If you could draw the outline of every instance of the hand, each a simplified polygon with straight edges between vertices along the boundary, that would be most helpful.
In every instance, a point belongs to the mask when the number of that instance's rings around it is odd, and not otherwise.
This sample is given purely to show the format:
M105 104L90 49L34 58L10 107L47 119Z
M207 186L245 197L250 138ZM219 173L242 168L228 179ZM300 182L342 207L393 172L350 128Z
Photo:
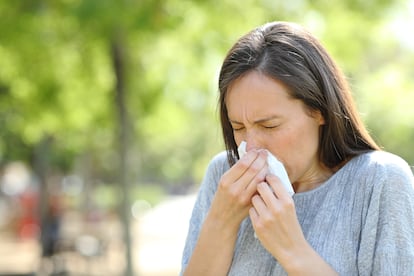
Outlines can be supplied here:
M254 195L252 199L252 207L249 212L251 220L257 236L263 246L287 269L285 265L290 263L292 259L300 254L295 255L298 251L302 250L308 246L297 218L293 199L287 192L284 187L279 178L273 175L268 175L265 182L262 182L257 185L257 190L258 194Z
M257 184L264 181L268 170L267 161L267 153L263 150L251 150L244 155L235 165L222 176L210 210L210 214L213 214L216 219L235 230L237 230L242 220L248 216L249 210L251 207L251 201L253 196L257 191Z

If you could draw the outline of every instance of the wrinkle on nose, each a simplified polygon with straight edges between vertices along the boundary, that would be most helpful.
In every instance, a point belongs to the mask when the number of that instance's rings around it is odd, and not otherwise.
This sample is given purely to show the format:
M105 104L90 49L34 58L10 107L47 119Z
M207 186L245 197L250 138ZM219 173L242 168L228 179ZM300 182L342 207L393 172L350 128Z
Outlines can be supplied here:
M246 141L246 152L252 150L262 149L262 144L259 138L260 136L256 132L254 128L249 128L251 129L246 129L246 131L244 137L243 136L245 143Z
M246 138L246 152L250 151L251 150L259 149L260 147L256 144L258 143L252 142L254 141L248 140Z

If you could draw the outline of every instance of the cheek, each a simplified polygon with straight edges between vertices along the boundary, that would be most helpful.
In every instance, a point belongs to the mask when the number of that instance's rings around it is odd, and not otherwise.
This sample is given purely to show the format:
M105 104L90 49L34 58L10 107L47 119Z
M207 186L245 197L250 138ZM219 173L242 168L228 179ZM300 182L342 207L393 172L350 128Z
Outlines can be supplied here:
M302 164L306 163L309 158L311 158L314 146L311 146L311 139L309 139L309 133L302 128L296 128L294 129L288 129L283 132L278 133L274 140L275 141L272 145L272 151L277 157L285 166L289 174L289 176L302 167Z
M233 136L236 143L238 145L243 141L245 141L245 135L243 135L243 133L239 131L235 132L234 130L233 132Z
M297 138L293 134L291 129L284 129L277 132L273 135L267 139L268 143L268 149L284 164L290 163L292 157L293 157L297 142Z

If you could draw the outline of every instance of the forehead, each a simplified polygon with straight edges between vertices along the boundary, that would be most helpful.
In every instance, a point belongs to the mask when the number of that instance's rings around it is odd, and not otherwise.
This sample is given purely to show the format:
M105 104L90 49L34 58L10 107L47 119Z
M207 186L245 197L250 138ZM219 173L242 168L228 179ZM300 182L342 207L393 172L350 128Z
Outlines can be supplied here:
M277 115L277 113L282 113L287 114L298 109L293 107L296 105L302 105L300 100L295 99L291 97L288 87L281 82L257 71L252 71L234 81L227 91L227 95L225 100L229 115L229 117L244 115L247 116L262 116Z
M232 91L247 87L256 89L257 90L282 90L288 94L290 93L288 86L281 81L277 79L272 77L267 74L257 70L252 70L242 75L236 79L232 81L231 85L229 85L227 92L228 95Z

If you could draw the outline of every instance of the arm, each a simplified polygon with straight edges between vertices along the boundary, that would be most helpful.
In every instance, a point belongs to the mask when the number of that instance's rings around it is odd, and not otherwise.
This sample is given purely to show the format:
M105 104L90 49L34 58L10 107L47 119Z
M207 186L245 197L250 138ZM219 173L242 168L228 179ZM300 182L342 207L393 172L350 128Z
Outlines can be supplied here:
M289 195L278 178L273 175L266 176L266 182L259 183L257 187L258 194L253 197L252 202L253 206L250 210L250 216L257 235L262 244L278 261L283 267L289 275L338 275L332 268L309 244L304 237L301 227L297 219L293 200Z
M251 203L251 198L256 192L256 184L264 180L267 170L266 160L267 156L266 152L262 151L252 151L247 154L228 171L221 178L209 211L203 224L200 230L196 244L183 275L226 275L230 268L232 260L239 227L243 219L247 217Z
M362 230L361 244L361 248L358 254L358 265L360 271L367 271L367 274L378 275L414 275L414 229L413 225L414 217L414 182L412 173L406 163L399 162L385 167L381 167L381 172L375 175L375 183L368 209L364 226Z
M188 265L183 275L226 275L230 267L232 259L235 243L237 236L237 227L228 227L217 215L210 212L207 217L200 232L199 238Z

